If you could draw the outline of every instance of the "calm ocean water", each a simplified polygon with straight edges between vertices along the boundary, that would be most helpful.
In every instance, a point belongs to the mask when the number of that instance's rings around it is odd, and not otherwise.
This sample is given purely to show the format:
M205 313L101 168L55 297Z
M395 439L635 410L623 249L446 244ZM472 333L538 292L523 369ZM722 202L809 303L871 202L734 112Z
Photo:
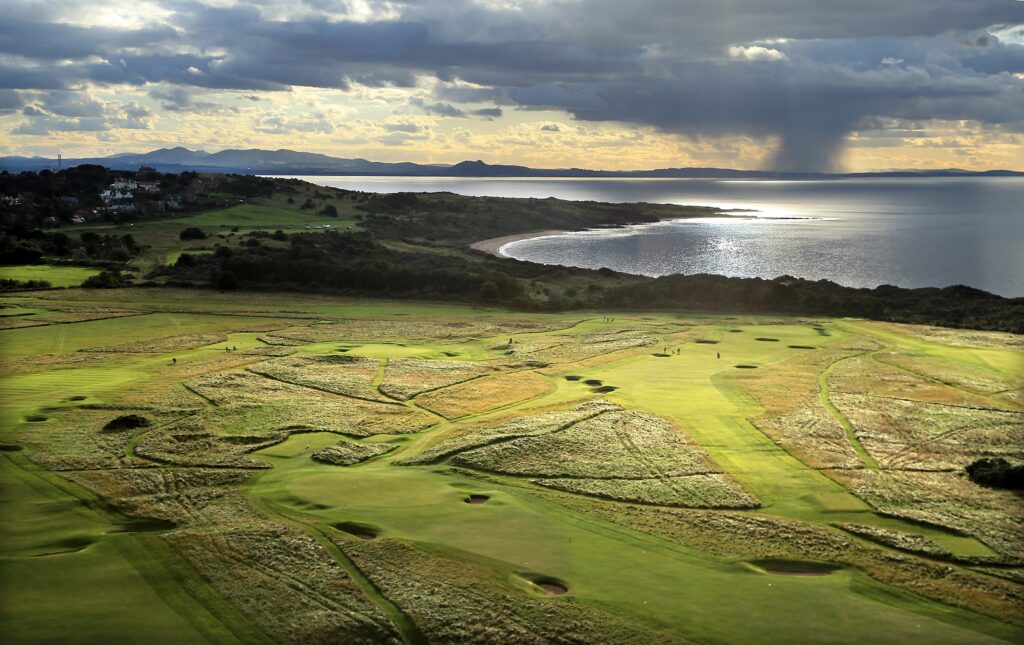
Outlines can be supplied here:
M886 179L858 179L818 181L656 180L616 179L502 179L310 176L301 178L322 185L375 192L444 191L477 196L556 198L616 202L645 202L718 206L724 209L756 209L758 217L682 220L611 230L579 232L520 241L503 246L502 252L518 259L591 268L607 267L626 272L648 275L708 273L732 276L772 278L784 274L811 279L828 279L847 286L872 287L885 283L911 287L964 284L1007 296L1024 296L1024 178Z

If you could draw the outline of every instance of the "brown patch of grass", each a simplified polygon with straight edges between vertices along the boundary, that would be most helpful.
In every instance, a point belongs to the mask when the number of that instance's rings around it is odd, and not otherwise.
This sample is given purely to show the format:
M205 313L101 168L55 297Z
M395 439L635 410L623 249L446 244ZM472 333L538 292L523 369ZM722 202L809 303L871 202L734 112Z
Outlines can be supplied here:
M454 419L520 402L552 391L553 387L549 380L533 372L526 371L477 379L463 384L427 393L417 398L417 404L450 419Z

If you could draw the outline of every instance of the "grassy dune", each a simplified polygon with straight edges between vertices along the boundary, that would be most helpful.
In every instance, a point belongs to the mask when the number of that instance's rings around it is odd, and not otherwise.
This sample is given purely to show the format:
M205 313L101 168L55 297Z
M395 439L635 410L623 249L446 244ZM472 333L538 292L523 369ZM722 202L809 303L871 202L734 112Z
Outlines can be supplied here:
M68 293L60 298L10 300L29 312L101 306L135 310L131 317L1 330L2 413L0 572L1 626L14 642L163 640L169 632L180 642L303 641L359 634L371 640L523 640L526 634L608 642L864 642L1014 642L1023 639L1019 506L1012 494L980 489L949 470L886 469L884 457L893 452L963 465L983 447L1020 458L1022 438L995 421L1021 414L1021 349L1012 335L938 337L927 329L846 320L615 314L513 314L494 310L264 295L151 299L143 292ZM898 423L880 443L872 416L855 414L850 405L884 414L894 395L914 410L951 425L939 432ZM345 440L394 445L348 467L314 461L310 455ZM815 448L853 439L870 459L833 469L813 466ZM967 396L984 422L964 430L929 406ZM757 508L730 511L710 504L716 486L729 486L756 501ZM643 498L650 486L701 492L675 507ZM130 412L150 419L149 425L121 433L102 429L107 420ZM775 438L773 431L803 427L769 422L802 413L816 433ZM571 456L607 465L618 479L598 479ZM578 494L543 485L561 472L576 477ZM341 411L358 407L363 421L345 427ZM390 362L403 397L386 395ZM913 551L913 544L938 545L942 557ZM75 445L91 467L69 460ZM587 429L602 430L600 443L587 442ZM888 531L889 544L870 539L873 531ZM515 469L493 458L515 453ZM449 375L435 363L453 360Z

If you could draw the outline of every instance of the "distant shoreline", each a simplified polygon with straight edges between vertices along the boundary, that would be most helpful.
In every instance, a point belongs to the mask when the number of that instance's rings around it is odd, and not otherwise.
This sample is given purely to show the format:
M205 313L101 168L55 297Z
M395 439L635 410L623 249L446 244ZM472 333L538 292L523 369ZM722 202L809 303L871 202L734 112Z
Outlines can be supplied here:
M469 245L472 249L484 252L500 258L509 258L510 256L505 255L500 252L501 247L509 243L539 237L551 235L563 234L569 232L562 230L544 230L497 237L479 241Z

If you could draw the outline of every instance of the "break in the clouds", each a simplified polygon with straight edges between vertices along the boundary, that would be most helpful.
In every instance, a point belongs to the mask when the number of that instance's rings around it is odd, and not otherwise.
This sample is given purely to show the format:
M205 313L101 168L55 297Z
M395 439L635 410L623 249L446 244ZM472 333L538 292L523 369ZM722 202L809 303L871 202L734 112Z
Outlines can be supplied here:
M956 140L1020 141L1024 126L1024 2L1013 0L636 0L523 0L323 1L135 0L131 1L7 0L0 26L0 124L15 138L75 132L147 132L157 123L178 132L201 131L205 122L257 136L319 136L342 145L345 139L387 145L466 150L475 139L512 145L533 113L544 115L532 127L538 145L618 139L624 147L648 136L675 140L688 160L710 143L772 147L761 162L783 169L821 170L835 167L850 142L882 137L887 127L902 134L903 147L914 147L917 124L956 124ZM319 90L315 104L295 99L310 87ZM557 115L578 125L571 129L551 122ZM456 123L436 128L422 119Z

